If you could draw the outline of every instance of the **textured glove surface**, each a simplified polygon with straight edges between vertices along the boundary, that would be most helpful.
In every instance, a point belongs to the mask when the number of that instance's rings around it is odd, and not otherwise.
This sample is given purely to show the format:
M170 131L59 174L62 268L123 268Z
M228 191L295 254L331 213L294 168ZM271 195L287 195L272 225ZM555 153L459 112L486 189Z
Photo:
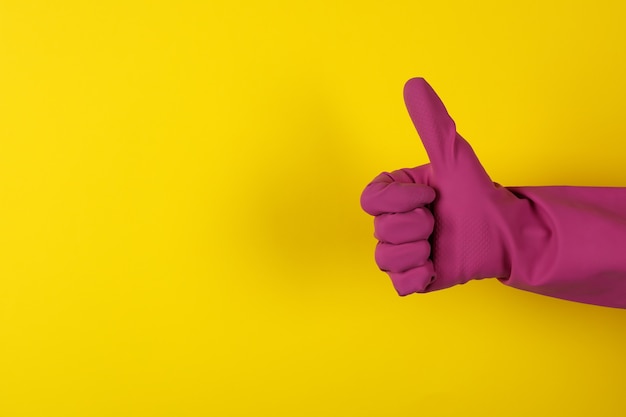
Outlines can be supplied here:
M585 187L563 186L527 187L503 187L491 181L469 144L458 133L442 102L424 79L417 78L407 81L404 91L406 107L429 156L430 164L380 174L366 187L361 196L363 210L374 216L375 236L378 240L375 255L378 266L390 276L394 286L400 295L438 290L476 279L495 277L505 284L520 289L558 298L598 305L626 308L626 187Z
M381 174L366 187L361 196L361 203L364 210L375 217L375 235L379 242L376 248L376 261L380 268L389 274L399 295L437 290L476 279L488 277L508 277L509 268L494 217L502 204L516 199L508 190L493 183L483 168L468 142L457 133L455 125L438 96L424 79L416 78L408 81L404 90L405 104L429 157L431 164Z

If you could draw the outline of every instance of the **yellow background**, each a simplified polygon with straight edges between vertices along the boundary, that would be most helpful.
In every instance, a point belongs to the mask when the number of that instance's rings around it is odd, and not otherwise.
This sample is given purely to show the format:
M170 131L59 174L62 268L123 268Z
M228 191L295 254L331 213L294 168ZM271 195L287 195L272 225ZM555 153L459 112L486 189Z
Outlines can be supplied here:
M428 162L401 101L404 81L422 75L434 86L495 181L505 185L626 185L624 126L626 10L621 1L430 2L332 1L0 1L0 417L63 416L623 416L626 411L626 311L570 303L515 290L488 280L425 295L398 298L385 274L375 268L372 219L359 209L360 190L379 172Z

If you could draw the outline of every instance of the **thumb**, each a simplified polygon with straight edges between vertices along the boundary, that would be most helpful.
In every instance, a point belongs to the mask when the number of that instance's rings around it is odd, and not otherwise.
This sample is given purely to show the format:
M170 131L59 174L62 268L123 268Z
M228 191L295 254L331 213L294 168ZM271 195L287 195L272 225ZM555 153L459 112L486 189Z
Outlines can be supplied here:
M423 143L432 165L433 171L438 177L457 174L482 177L483 182L487 176L470 145L457 133L455 123L448 113L443 103L429 84L422 78L413 78L406 83L404 89L404 100L410 116L417 131Z
M444 168L450 163L449 159L453 153L456 134L456 125L448 113L444 105L430 85L422 78L413 78L406 83L404 89L404 98L407 109L415 127L423 143L433 167Z

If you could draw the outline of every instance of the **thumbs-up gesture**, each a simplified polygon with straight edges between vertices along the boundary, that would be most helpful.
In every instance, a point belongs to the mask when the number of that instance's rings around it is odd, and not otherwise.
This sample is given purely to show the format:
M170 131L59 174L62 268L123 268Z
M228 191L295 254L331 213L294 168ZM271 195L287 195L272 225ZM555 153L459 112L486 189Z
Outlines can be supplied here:
M470 280L491 277L507 278L510 273L510 260L498 225L501 211L510 202L517 200L511 191L492 182L468 142L457 133L455 124L438 96L424 79L417 78L407 81L404 90L404 99L410 116L430 159L430 164L380 174L364 190L361 197L362 208L374 217L375 236L378 241L374 257L380 269L387 272L400 295L433 291L464 283Z
M420 78L408 80L404 90L405 104L429 157L430 164L380 174L366 187L361 196L361 205L366 212L374 216L375 236L378 240L375 256L378 267L389 274L395 288L400 295L438 290L477 279L493 277L508 286L544 295L580 302L626 309L626 187L592 187L558 186L504 187L491 181L468 142L457 133L455 124L441 101L426 81Z

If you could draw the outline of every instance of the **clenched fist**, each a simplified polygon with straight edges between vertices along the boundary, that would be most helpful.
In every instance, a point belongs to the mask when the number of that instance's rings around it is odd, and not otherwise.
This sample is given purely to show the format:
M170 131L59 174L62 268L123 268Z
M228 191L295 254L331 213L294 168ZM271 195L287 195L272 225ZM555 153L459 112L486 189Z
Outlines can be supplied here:
M455 125L438 96L424 79L416 78L408 81L404 90L404 98L409 113L430 159L431 164L379 174L362 192L361 205L366 212L374 216L375 236L378 240L375 256L378 266L390 276L394 286L400 295L433 291L464 283L470 280L494 277L509 286L544 295L580 302L626 309L626 187L579 187L573 186L503 187L491 181L468 142L457 133Z
M415 292L427 292L485 277L506 277L509 273L500 238L492 219L504 203L515 198L507 189L493 183L483 168L469 144L457 133L455 123L448 114L443 104L425 79L416 78L408 81L404 90L405 102L411 118L424 145L431 163L426 165L379 174L363 191L361 199L362 209L374 216L375 236L378 240L375 256L379 268L388 273L398 293L404 295Z

